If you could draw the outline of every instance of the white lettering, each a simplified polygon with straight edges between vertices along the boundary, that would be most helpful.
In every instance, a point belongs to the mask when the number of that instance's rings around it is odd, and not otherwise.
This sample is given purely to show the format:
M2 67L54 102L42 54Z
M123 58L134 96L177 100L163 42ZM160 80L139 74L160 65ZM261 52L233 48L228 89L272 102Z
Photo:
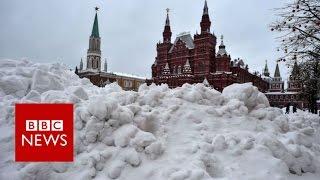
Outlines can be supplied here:
M61 141L62 141L64 142L59 144L62 146L66 146L67 144L67 142L65 138L67 137L66 134L64 134L60 136Z
M33 136L31 133L30 138L29 140L25 135L22 134L22 146L24 146L25 142L24 144L25 140L30 146L33 146Z
M51 121L52 125L51 130L54 131L63 131L63 120L53 120Z
M41 141L41 134L35 134L34 138L34 142L35 146L42 146Z

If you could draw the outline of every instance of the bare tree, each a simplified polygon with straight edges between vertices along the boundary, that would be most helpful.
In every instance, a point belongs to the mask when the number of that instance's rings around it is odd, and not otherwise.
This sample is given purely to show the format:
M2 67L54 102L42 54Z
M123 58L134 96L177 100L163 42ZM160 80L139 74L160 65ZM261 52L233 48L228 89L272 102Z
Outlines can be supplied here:
M280 59L284 61L287 60L296 60L315 59L319 60L320 56L320 0L292 0L293 2L286 4L284 7L275 9L276 13L279 18L280 19L271 24L271 30L279 32L281 34L278 38L281 42L281 48L284 52L285 56Z
M302 95L308 100L309 108L312 112L316 112L316 101L318 97L320 86L319 88L320 76L320 11L320 0L291 0L292 2L286 4L282 7L275 10L279 19L270 25L272 31L278 32L281 35L277 38L280 42L280 46L278 50L280 51L280 49L284 52L284 56L280 57L278 61L285 61L289 65L296 61L299 61L302 72L300 77L303 84L303 91Z

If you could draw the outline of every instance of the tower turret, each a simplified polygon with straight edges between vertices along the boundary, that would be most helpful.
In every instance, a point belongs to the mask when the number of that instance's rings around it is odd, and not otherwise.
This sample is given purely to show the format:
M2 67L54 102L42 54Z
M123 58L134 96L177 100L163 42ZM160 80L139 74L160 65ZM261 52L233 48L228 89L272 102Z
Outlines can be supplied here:
M225 47L223 39L223 35L221 35L221 44L219 45L219 49L217 53L215 64L216 68L216 71L229 72L230 72L230 63L231 59L230 55L228 55L226 50Z
M171 42L171 38L172 34L170 25L169 12L169 8L166 9L167 13L165 24L164 30L163 33L163 41L164 43Z
M218 55L222 56L227 55L227 54L224 43L223 38L224 38L222 34L221 37L221 44L219 45L219 49L217 55Z
M263 75L267 77L271 76L270 75L268 68L267 59L265 65L265 66L263 70Z
M206 33L210 33L210 29L211 23L208 10L207 1L205 0L205 4L204 5L202 19L200 24L201 28L201 34Z
M281 77L279 67L279 65L277 61L276 68L274 73L274 77L270 80L269 85L269 90L267 91L272 92L283 92L284 90L284 82Z
M100 47L101 39L99 35L98 20L97 11L100 9L97 7L95 8L96 12L94 22L91 35L89 41L89 48L87 52L87 69L92 70L101 71L101 52Z
M83 59L81 57L80 65L80 69L78 69L82 71L83 69Z
M104 71L107 72L107 67L108 67L107 63L107 59L105 59L104 64Z

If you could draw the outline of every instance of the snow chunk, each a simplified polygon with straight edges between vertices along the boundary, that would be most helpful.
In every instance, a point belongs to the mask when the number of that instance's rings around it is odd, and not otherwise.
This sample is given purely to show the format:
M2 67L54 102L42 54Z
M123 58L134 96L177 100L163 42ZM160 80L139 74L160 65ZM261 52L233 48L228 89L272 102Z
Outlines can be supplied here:
M74 95L81 99L86 100L88 99L88 96L84 89L81 87L77 87L73 92Z
M130 124L126 124L122 126L114 132L114 138L116 147L117 146L124 147L128 145L131 139L135 137L135 136L138 131L137 127Z
M267 107L269 107L269 102L267 98L263 93L259 92L257 87L253 86L252 83L246 83L242 84L233 84L224 88L223 92L222 93L223 96L230 99L237 99L243 102L248 107L249 111L250 111L256 108Z
M0 89L7 95L12 95L16 96L21 97L25 96L28 90L29 86L29 80L26 78L13 75L9 75L11 76L4 76L1 78L0 79Z
M132 166L137 166L139 165L141 161L139 156L137 152L133 149L130 149L124 152L125 153L124 157L124 161L128 163Z
M112 112L111 117L113 119L115 119L119 121L120 125L130 123L132 122L134 114L133 113L129 108L122 106L121 106L116 109L116 110Z
M119 161L115 161L110 167L108 171L108 175L111 179L115 179L119 177L120 176L125 164L123 163L125 162Z
M111 98L105 99L104 97L100 96L101 97L97 97L93 100L90 99L90 101L88 107L88 112L90 113L94 116L100 119L109 118L111 115L112 111L114 111L118 106L117 102L113 99Z
M213 146L214 150L218 150L219 151L223 150L227 148L227 144L224 136L222 135L218 135L218 137L217 135L213 141Z
M52 90L62 90L64 89L61 78L43 70L39 69L37 69L34 73L32 79L31 89L34 90L38 91L40 93L47 92L45 91Z
M25 100L37 102L41 102L41 97L40 95L37 91L33 90L32 90L21 100L25 101Z
M148 132L139 131L136 135L134 139L131 140L132 145L137 148L136 149L137 151L141 151L146 147L148 146L155 141L156 141L156 139L153 134L152 134Z
M151 144L152 145L147 146L145 150L146 154L148 154L149 155L151 159L155 159L161 155L162 155L162 154L164 151L165 150L163 144L161 142L157 141Z

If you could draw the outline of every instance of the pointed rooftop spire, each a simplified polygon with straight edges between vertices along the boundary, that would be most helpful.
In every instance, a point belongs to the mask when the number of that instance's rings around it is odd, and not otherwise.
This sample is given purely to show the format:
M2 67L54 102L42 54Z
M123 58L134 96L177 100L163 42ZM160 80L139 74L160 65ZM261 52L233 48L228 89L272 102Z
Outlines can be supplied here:
M200 23L201 29L201 34L203 34L210 33L210 29L211 23L209 15L207 1L205 0L205 4L204 5L202 19Z
M209 14L208 11L207 0L205 0L204 8L203 11L203 15L208 15Z
M81 57L80 66L79 65L81 71L82 69L83 71L83 61Z
M166 19L165 26L170 26L169 12L171 10L168 8L165 10L167 11L167 15Z
M275 71L274 76L275 77L281 77L279 67L278 62L277 62Z
M169 64L167 63L166 62L165 69L169 69Z
M221 44L219 45L219 49L217 55L222 55L220 56L224 55L227 55L227 53L225 49L224 41L223 40L224 36L222 34L221 37Z
M171 38L172 34L170 26L169 12L169 8L166 9L167 13L166 16L166 20L164 29L163 34L163 42L165 43L169 43L171 42Z
M269 77L270 75L268 68L267 61L266 59L265 63L266 61L265 66L265 67L263 71L263 75Z
M222 34L221 36L221 42L220 46L224 46L224 41L223 40L224 36Z
M189 60L188 58L185 64L185 66L190 66Z
M105 59L104 66L104 71L107 72L107 59Z
M208 87L209 85L210 87L210 85L206 77L205 78L203 82L204 85Z
M291 75L291 76L295 77L298 76L300 72L299 73L299 68L296 60L295 60Z
M97 11L100 9L97 7L95 7L96 12L93 26L92 30L91 37L94 37L99 38L100 37L99 34L98 22Z
M190 66L189 59L187 59L185 64L183 68L183 73L189 74L192 73L191 67Z

